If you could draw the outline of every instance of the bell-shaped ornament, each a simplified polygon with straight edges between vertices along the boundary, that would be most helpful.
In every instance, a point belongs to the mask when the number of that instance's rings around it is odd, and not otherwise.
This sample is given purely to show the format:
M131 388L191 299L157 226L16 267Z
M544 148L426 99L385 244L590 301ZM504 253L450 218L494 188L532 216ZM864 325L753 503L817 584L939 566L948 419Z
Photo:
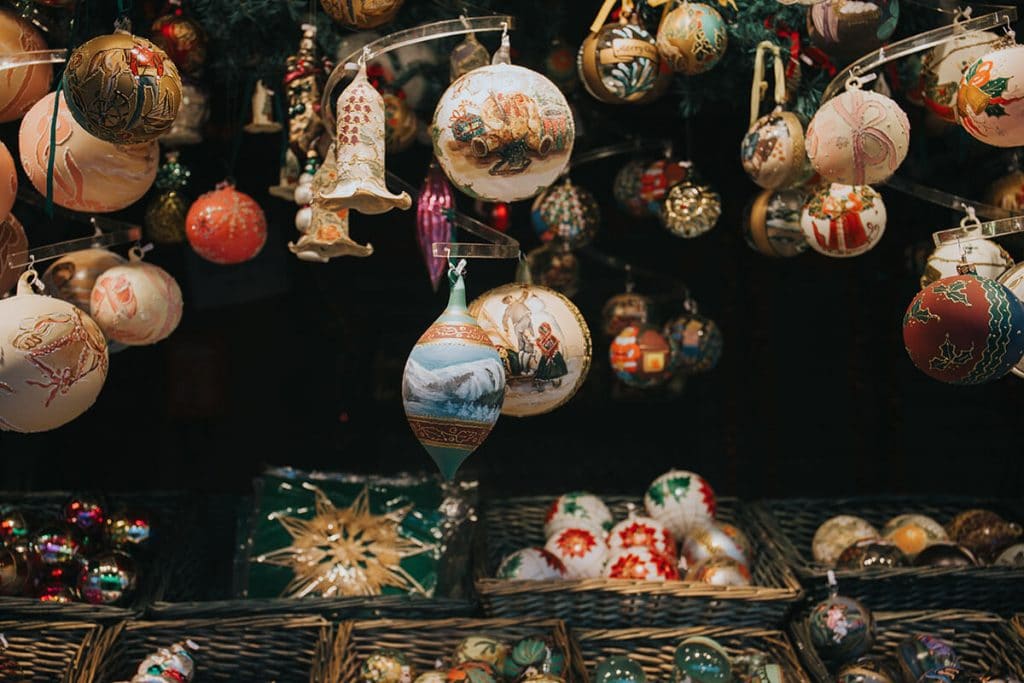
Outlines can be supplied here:
M367 214L380 214L397 207L404 210L411 207L411 198L405 191L397 195L390 192L385 185L385 113L383 98L368 81L366 67L363 63L354 79L339 96L336 107L337 131L334 149L335 162L338 170L336 182L317 196L325 209L350 209Z
M254 134L269 133L276 133L282 131L282 125L274 118L274 101L275 93L271 90L261 80L256 83L252 97L252 120L242 128L245 132Z

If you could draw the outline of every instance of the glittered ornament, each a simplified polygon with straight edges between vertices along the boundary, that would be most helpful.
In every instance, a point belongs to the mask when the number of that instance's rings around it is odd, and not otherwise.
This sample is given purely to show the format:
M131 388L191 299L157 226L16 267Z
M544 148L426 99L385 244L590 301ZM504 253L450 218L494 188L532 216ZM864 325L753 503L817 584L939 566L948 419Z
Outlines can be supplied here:
M998 278L998 282L1006 287L1020 300L1024 303L1024 263L1013 266L1007 270ZM1011 370L1016 377L1024 378L1024 357ZM2 247L0 247L0 253L2 253Z
M105 249L94 248L66 253L51 264L41 277L47 294L72 304L88 313L90 309L91 292L97 278L108 269L126 262L120 255Z
M360 669L359 678L360 683L406 683L413 678L413 669L412 664L403 652L389 648L382 648L368 656L364 661Z
M170 128L159 136L159 142L166 147L175 147L200 144L203 140L203 130L210 117L209 100L209 94L201 85L188 79L183 79L181 90L181 104Z
M807 249L807 242L801 226L801 215L807 195L803 190L796 189L778 191L766 190L758 195L748 207L743 221L745 242L753 249L766 256L788 258L801 254Z
M165 161L158 170L155 185L159 192L147 205L143 225L147 238L157 243L166 244L176 244L186 241L186 217L192 201L182 194L181 190L188 184L191 174L187 168L178 162L178 152L172 151L165 154Z
M875 639L875 624L873 615L863 604L854 599L839 595L832 595L813 607L808 617L808 625L813 646L821 658L829 662L838 664L851 661L867 653L871 648Z
M453 655L454 662L483 661L497 668L501 666L509 651L509 646L493 637L485 635L472 635L464 638L456 645Z
M686 573L687 581L719 586L749 586L753 580L748 566L744 563L725 556L713 556L697 563L689 568Z
M983 561L990 562L1003 548L1020 539L1024 531L1019 524L1009 522L993 511L981 509L971 509L959 513L947 524L947 532L951 539L969 550Z
M681 539L696 530L711 524L715 520L716 506L716 498L714 492L706 480L698 474L683 470L670 470L657 478L647 488L644 499L645 506L650 516L666 525L677 539Z
M967 273L939 280L922 289L912 300L903 318L903 336L906 349L914 365L934 379L953 384L978 384L998 379L1024 358L1024 304L1007 288L999 282Z
M648 388L664 384L671 376L673 357L675 350L671 340L655 327L629 325L622 329L612 341L609 348L609 357L611 368L618 379L628 386L640 388Z
M846 548L839 556L836 561L836 568L842 570L858 570L862 569L904 567L908 564L906 556L897 544L881 539L866 539L855 542Z
M648 297L629 291L613 296L605 303L602 309L602 329L607 336L615 337L625 328L629 326L644 326L652 319L653 301Z
M586 246L592 241L600 224L600 211L597 201L589 191L567 179L549 188L535 199L531 212L534 229L542 242L558 241L566 244L571 250Z
M181 103L181 78L175 64L162 49L144 38L119 30L112 34L95 37L77 47L70 55L63 76L63 88L71 112L77 122L90 134L101 140L122 145L149 142L171 127Z
M809 37L814 44L836 58L846 61L861 56L878 48L891 37L895 30L899 16L899 0L824 0L809 7L807 13L807 26Z
M107 534L110 544L117 548L130 549L134 547L145 547L152 536L152 525L149 515L143 511L120 509L112 513L106 520Z
M696 312L696 306L691 303L691 310L667 322L662 333L671 339L675 347L673 358L673 370L691 374L706 372L715 368L721 358L723 342L722 332L714 321Z
M382 97L384 103L385 121L385 147L388 154L401 152L409 148L415 140L418 127L418 120L415 112L408 104L405 99L393 93L385 92Z
M897 545L908 557L912 558L916 556L929 545L948 540L947 532L937 521L924 515L916 514L903 514L890 519L881 530L881 537Z
M516 642L513 646L500 669L500 673L508 680L518 681L530 671L546 671L555 676L562 675L566 667L565 657L549 640L535 637L527 637Z
M967 31L961 33L951 40L938 45L925 53L921 65L922 97L923 102L930 111L943 120L952 123L957 121L955 108L958 86L964 71L986 54L999 47L1005 46L1006 39L998 34L986 31Z
M709 186L686 181L678 184L670 189L660 207L659 219L663 227L675 236L683 238L692 238L702 235L714 227L722 213L721 196Z
M0 545L0 596L18 596L24 594L30 582L32 571L32 563L27 553L18 548Z
M627 656L611 656L599 662L596 666L593 679L594 683L647 683L647 678L641 665Z
M989 240L979 239L960 243L951 243L936 248L928 258L924 271L920 279L920 286L924 287L940 279L957 275L959 265L971 265L979 276L990 279L997 279L1014 264L1012 257L998 244Z
M598 496L582 491L575 491L558 496L548 509L545 519L544 528L545 537L549 538L565 528L583 528L590 529L597 535L603 539L605 534L612 526L613 518L607 506Z
M989 52L968 66L959 80L955 109L958 121L963 129L981 142L999 147L1016 147L1024 145L1024 87L1020 83L1024 68L1024 46L1015 45Z
M751 544L746 535L738 528L733 525L721 521L698 529L687 535L682 547L682 557L686 563L687 567L693 567L703 561L713 557L728 557L748 567L753 559Z
M675 557L677 552L676 544L672 534L665 525L652 518L632 514L631 516L612 527L608 534L608 541L609 547L612 552L627 548L645 547L656 553L670 557Z
M679 580L679 574L674 559L643 546L637 547L622 548L610 553L605 565L603 576L612 579L638 580L645 581L656 581Z
M685 2L663 15L657 31L657 47L662 57L675 72L687 75L695 75L703 73L714 67L725 53L728 42L727 27L720 13L712 6L701 3Z
M526 261L533 281L556 291L567 297L573 297L579 289L580 275L580 266L579 259L565 244L555 243L550 243L536 248L527 253Z
M183 306L181 290L174 278L160 267L142 261L141 250L134 249L129 263L112 267L97 278L91 294L91 314L108 339L131 346L150 345L163 340L175 330L181 319Z
M403 5L404 0L321 0L321 4L325 12L336 22L346 27L356 29L369 29L384 25L392 21Z
M917 633L905 639L896 647L896 658L905 681L918 681L926 672L943 667L951 666L955 667L959 665L959 658L955 650L950 643L935 635L922 633Z
M561 560L566 569L566 579L596 578L600 575L608 554L608 548L602 532L595 531L592 527L569 527L556 532L548 538L545 549Z
M506 580L557 580L565 578L566 569L561 560L543 548L537 547L531 547L516 551L503 559L495 573L495 578Z
M52 63L16 67L4 70L2 87L0 87L0 123L15 121L22 116L41 98L49 91L53 73ZM47 46L43 36L30 20L9 9L0 9L0 57L12 56L27 52L46 51Z
M18 184L17 171L14 160L5 144L0 141L0 221L9 216L17 194Z
M15 287L20 276L27 266L10 267L9 262L16 254L27 252L29 246L26 234L19 220L12 214L8 214L6 218L0 222L0 298Z
M673 659L673 680L679 683L690 681L694 683L731 683L733 676L729 655L717 641L703 636L693 636L685 639L677 646Z
M452 188L443 173L435 162L431 162L425 181L417 199L417 215L416 220L417 240L434 290L437 290L447 265L444 258L434 256L432 248L434 243L443 243L452 241L453 228L450 213L454 208L455 201Z
M649 162L642 160L633 160L624 165L617 173L613 181L613 195L619 208L628 214L635 217L644 217L648 215L647 203L640 197L644 171L649 167Z
M806 155L803 125L794 113L783 111L775 111L758 119L753 123L741 142L741 160L744 170L753 181L763 188L772 190L790 188L805 179L808 160Z
M205 63L207 50L205 33L199 22L187 15L181 5L181 0L171 0L168 11L153 22L149 31L154 45L162 49L183 74L195 75Z
M131 602L137 589L138 581L138 574L135 563L129 555L118 551L114 551L101 554L87 562L78 579L78 590L84 601L96 605L123 605Z
M843 258L859 256L873 248L884 234L887 218L887 211L881 195L870 186L866 185L855 186L832 183L823 186L808 198L801 215L801 224L807 244L817 252L826 256Z
M191 206L186 217L186 236L190 245L199 256L211 262L225 265L239 263L253 259L262 249L267 239L267 225L265 215L259 204L248 195L236 190L232 184L223 182L213 191L201 195Z
M645 103L653 101L663 95L671 81L671 71L659 54L655 38L635 19L624 13L620 21L604 24L608 12L601 12L591 27L591 31L581 45L576 58L578 75L588 93L599 101L612 104Z
M913 566L918 567L970 567L980 564L972 552L962 546L949 542L936 542L929 545L918 553L913 562Z
M879 537L878 529L862 518L849 515L839 515L828 519L817 528L812 540L812 555L816 561L829 566L834 565L841 552L855 542L864 539L875 539Z

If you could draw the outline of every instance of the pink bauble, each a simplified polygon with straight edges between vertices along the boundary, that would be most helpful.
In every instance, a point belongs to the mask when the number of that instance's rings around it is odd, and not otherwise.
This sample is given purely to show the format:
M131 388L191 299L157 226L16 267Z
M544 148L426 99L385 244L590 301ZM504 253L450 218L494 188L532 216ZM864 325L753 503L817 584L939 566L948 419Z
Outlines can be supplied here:
M159 145L156 141L134 145L118 145L100 140L88 134L73 118L62 95L57 116L56 141L57 154L53 174L53 200L57 205L73 210L92 213L112 212L125 208L140 199L147 191L155 178L159 160ZM19 149L22 166L37 191L45 196L50 147L50 133L54 107L54 92L38 101L28 112L22 121L19 133Z
M10 69L0 72L0 124L16 120L49 91L53 73L52 64L38 64ZM46 50L47 46L41 33L26 19L7 9L1 9L0 14L0 58L25 52Z
M646 547L632 547L621 549L612 553L605 564L604 573L605 578L653 581L679 580L679 572L672 558L656 552Z
M657 553L674 557L678 551L672 534L667 527L653 518L642 516L632 516L615 525L608 534L608 544L612 552L625 548L645 547Z
M566 569L565 577L569 579L577 579L596 578L600 576L608 553L608 547L603 538L593 530L588 528L568 528L560 531L549 538L545 546L546 550L562 561Z
M98 277L91 293L91 314L108 339L128 345L147 345L157 343L171 334L180 322L183 304L181 291L176 281L163 268L143 262L134 253L129 263L111 268Z
M8 266L9 257L16 253L27 251L28 243L24 229L16 217L12 214L8 214L6 220L0 221L0 298L17 284L18 279L26 267L13 268Z
M18 187L17 171L12 157L6 145L0 142L0 221L8 216L14 204Z
M238 191L231 184L221 184L216 190L203 194L193 203L186 217L186 237L197 254L205 259L218 264L235 264L253 259L262 249L267 239L267 225L265 215L258 203L248 195Z

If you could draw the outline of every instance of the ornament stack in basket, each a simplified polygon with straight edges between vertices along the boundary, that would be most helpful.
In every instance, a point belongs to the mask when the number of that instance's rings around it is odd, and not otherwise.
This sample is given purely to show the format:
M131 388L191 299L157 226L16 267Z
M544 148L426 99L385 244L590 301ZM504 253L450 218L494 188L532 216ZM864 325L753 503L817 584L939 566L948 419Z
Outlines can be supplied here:
M673 657L673 681L697 683L765 683L783 680L783 673L779 664L770 661L766 653L747 654L731 657L724 647L716 640L705 636L691 636L682 640L676 648ZM615 655L600 661L594 670L593 683L656 683L656 679L648 679L643 668L637 660L629 656Z

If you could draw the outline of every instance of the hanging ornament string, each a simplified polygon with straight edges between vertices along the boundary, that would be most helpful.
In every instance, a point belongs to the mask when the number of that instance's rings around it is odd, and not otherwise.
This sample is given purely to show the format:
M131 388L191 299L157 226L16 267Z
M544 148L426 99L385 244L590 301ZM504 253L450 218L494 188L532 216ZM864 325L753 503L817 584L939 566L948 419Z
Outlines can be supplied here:
M773 57L773 72L774 86L773 99L776 107L781 107L785 102L787 97L786 93L785 72L781 56L781 51L777 44L770 41L762 41L757 47L755 52L754 75L751 92L750 111L750 126L754 124L760 116L760 111L763 97L769 88L765 78L765 54L770 53Z

